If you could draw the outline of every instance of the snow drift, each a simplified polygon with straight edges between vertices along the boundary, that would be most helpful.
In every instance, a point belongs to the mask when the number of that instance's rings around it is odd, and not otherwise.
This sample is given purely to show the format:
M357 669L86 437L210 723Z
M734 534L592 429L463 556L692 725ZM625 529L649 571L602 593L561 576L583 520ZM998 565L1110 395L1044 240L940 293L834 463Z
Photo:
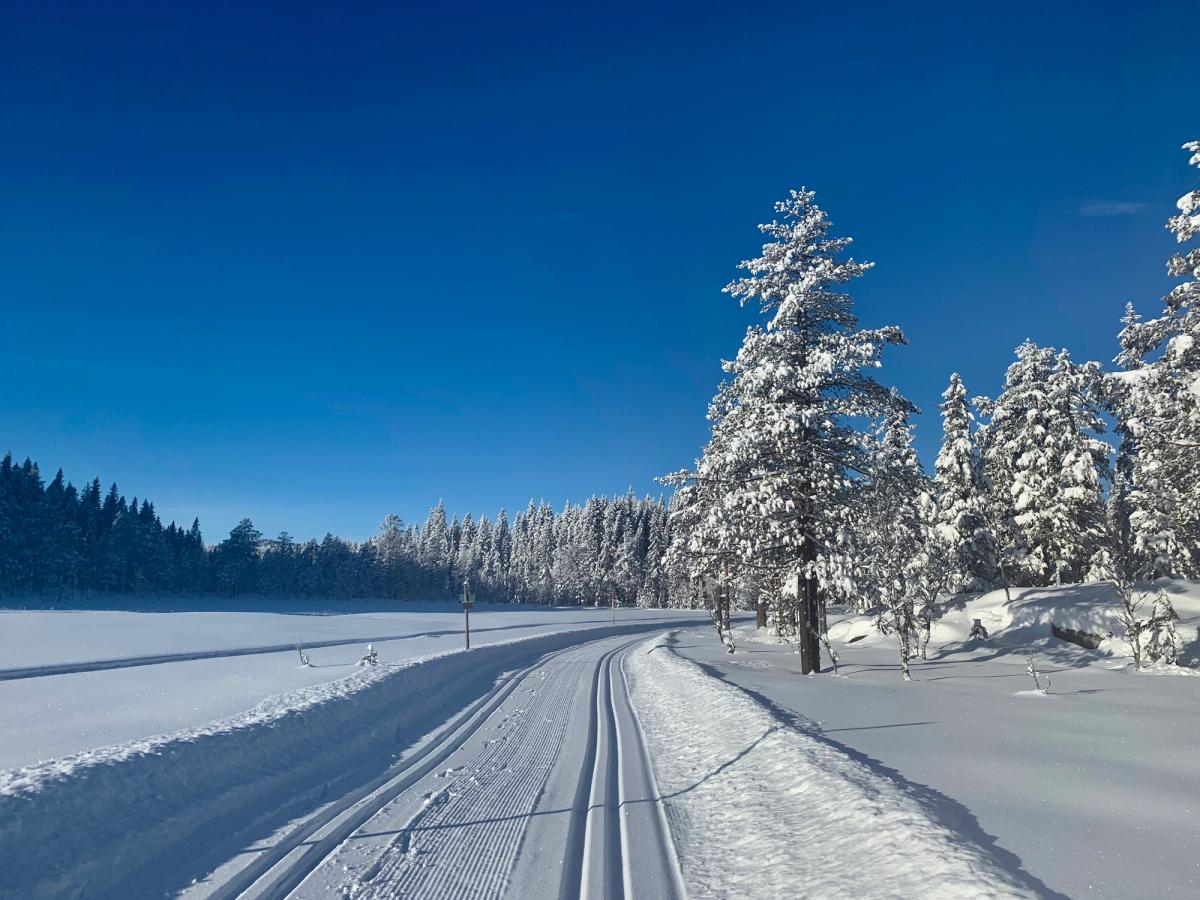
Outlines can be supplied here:
M1052 651L1059 655L1076 651L1076 647L1054 633L1055 629L1096 637L1099 645L1090 651L1079 648L1078 653L1097 653L1118 660L1131 659L1131 650L1122 637L1124 630L1117 616L1120 603L1115 587L1105 581L1060 586L1011 588L1011 603L1003 590L955 598L934 623L931 644L942 646L942 653L954 649L955 645L968 645L973 619L979 619L989 632L989 642L1005 649L1046 652ZM1178 666L1157 665L1157 671L1189 674L1200 665L1200 583L1164 579L1142 587L1147 614L1156 591L1164 589L1179 617L1174 626L1183 644ZM851 615L830 624L830 638L842 643L855 642L865 646L881 642L895 643L895 636L880 635L871 615Z

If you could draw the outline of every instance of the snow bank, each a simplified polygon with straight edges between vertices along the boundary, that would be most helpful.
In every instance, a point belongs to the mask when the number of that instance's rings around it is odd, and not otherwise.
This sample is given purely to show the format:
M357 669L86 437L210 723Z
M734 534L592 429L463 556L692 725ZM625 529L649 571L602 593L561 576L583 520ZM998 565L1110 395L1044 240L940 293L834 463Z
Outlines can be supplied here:
M626 666L690 896L704 897L757 897L810 896L828 899L870 897L975 898L1037 896L1033 890L1017 882L984 848L970 843L941 824L899 786L819 738L788 727L742 690L717 680L677 654L661 639L630 654Z
M1052 626L1097 636L1102 640L1096 652L1118 659L1131 658L1131 650L1121 637L1124 631L1116 615L1120 603L1114 587L1105 581L1037 588L1012 588L1010 602L1003 590L956 598L934 624L931 642L934 646L967 643L974 618L979 618L989 633L989 642L1009 649L1071 651L1075 647L1052 634ZM1180 619L1175 625L1184 647L1180 662L1183 666L1200 667L1200 583L1166 579L1145 586L1145 615L1149 614L1156 590L1165 589ZM830 625L830 638L839 643L868 647L884 641L894 643L896 638L879 634L870 615L852 615ZM1174 666L1161 666L1160 670L1188 671Z
M458 604L308 603L306 610L294 604L254 601L195 604L176 602L174 610L161 598L147 598L141 602L165 604L147 609L0 609L0 677L103 668L106 661L116 665L290 651L299 639L308 647L377 643L461 634L464 616ZM610 624L609 609L507 606L479 604L471 614L474 635L513 633L518 629L560 631L564 622L580 626ZM622 609L622 619L649 619L672 611Z
M360 670L347 678L272 698L244 713L190 729L0 773L0 857L5 861L0 896L8 898L149 896L175 892L254 841L381 772L417 740L490 689L500 675L533 662L542 654L586 640L652 627L644 624L534 637L441 654L401 664Z

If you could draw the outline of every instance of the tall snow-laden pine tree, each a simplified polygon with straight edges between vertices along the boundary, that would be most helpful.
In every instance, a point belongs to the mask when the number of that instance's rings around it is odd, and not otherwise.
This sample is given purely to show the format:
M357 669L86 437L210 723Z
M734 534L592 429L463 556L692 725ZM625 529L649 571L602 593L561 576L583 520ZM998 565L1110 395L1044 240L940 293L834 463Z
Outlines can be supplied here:
M1047 534L1052 525L1046 512L1053 490L1055 464L1047 447L1050 413L1047 389L1055 352L1026 341L1016 349L1017 361L1009 366L1002 392L994 402L982 396L974 402L987 421L979 431L980 450L988 487L986 517L997 543L1002 580L1025 584L1048 584Z
M1130 539L1139 574L1152 577L1168 575L1196 578L1200 573L1200 245L1172 255L1168 263L1169 276L1184 279L1167 294L1160 317L1142 322L1128 312L1121 335L1122 354L1117 358L1127 370L1119 376L1117 398L1122 426L1136 443L1127 503ZM1166 224L1180 244L1191 242L1200 232L1200 190L1191 190L1177 201L1178 214ZM1200 167L1200 141L1184 144L1192 165Z
M983 481L966 390L958 373L953 373L947 390L942 394L943 442L935 463L934 488L937 500L937 534L945 545L951 568L948 589L954 592L985 589L994 581L996 565L994 541L985 519Z
M1103 480L1108 476L1107 459L1111 448L1097 437L1104 427L1099 414L1101 376L1096 363L1074 364L1065 351L1057 353L1027 341L1017 349L1017 361L1009 368L1003 391L994 403L982 397L976 402L990 419L981 430L982 453L989 490L986 518L996 532L1004 556L1002 578L1023 584L1043 585L1081 579L1102 544L1104 529Z
M429 588L433 596L445 596L451 589L449 582L452 547L444 502L439 500L437 506L431 509L421 533L420 542L420 562L425 568Z
M1120 335L1121 350L1114 361L1124 370L1107 374L1105 384L1108 411L1114 419L1119 441L1116 454L1113 483L1106 506L1107 544L1094 567L1098 576L1107 577L1105 570L1117 570L1115 574L1126 582L1132 582L1142 568L1134 552L1131 525L1132 495L1137 457L1137 438L1133 427L1136 420L1133 389L1144 363L1134 344L1133 337L1141 320L1132 303L1126 303Z
M694 470L667 477L670 482L689 485L681 519L690 553L700 563L699 574L712 575L714 562L726 582L738 568L768 570L794 580L797 596L790 605L804 672L818 671L822 596L847 568L843 550L848 507L855 489L851 473L867 468L867 439L858 424L912 409L911 404L866 373L880 365L884 345L905 343L899 328L859 329L850 296L840 288L865 272L871 265L842 257L851 239L829 237L830 222L809 191L800 189L775 206L779 218L759 227L770 239L759 257L739 264L748 274L724 288L742 304L756 303L768 321L748 330L736 359L723 365L729 376L709 408L714 432Z
M911 427L905 414L896 414L887 422L871 455L868 472L862 486L857 541L861 551L860 588L874 599L878 607L877 625L882 631L896 634L902 675L905 681L910 680L909 662L919 651L921 613L932 617L932 604L939 590L945 587L946 565L940 561L941 553L927 547L939 539L934 530L935 512L930 508L932 484L924 472L912 444Z
M1065 349L1058 354L1048 385L1048 397L1051 410L1049 445L1057 466L1057 476L1049 512L1053 525L1048 553L1055 583L1083 581L1097 555L1104 550L1106 529L1104 482L1110 478L1109 459L1112 448L1098 436L1106 430L1100 411L1104 396L1104 380L1097 363L1074 364Z
M385 597L392 598L400 596L405 586L404 579L406 564L404 523L394 514L388 514L381 524L377 535L372 539L376 547L376 557L379 566Z

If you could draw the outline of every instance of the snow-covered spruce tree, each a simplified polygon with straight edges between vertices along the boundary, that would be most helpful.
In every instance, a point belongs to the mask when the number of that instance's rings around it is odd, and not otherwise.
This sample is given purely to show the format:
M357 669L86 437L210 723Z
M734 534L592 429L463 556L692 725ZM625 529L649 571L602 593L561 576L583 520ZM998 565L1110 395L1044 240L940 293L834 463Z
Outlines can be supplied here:
M1174 665L1178 663L1183 644L1173 624L1180 619L1165 590L1160 589L1156 594L1147 630L1149 635L1146 652L1151 660Z
M1122 352L1118 359L1127 371L1118 375L1117 399L1121 421L1136 442L1128 504L1130 538L1141 576L1165 576L1200 577L1200 279L1200 245L1173 255L1167 266L1170 276L1184 279L1164 299L1164 309L1160 317L1142 322L1128 312L1121 335ZM1200 190L1192 190L1176 201L1179 212L1166 225L1180 244L1192 241L1200 232ZM1200 168L1200 141L1184 145L1192 164Z
M428 580L426 586L432 596L448 596L451 590L449 580L451 552L450 536L444 502L439 500L437 506L431 509L420 535L419 561L424 569Z
M711 610L719 639L728 646L723 628L724 616L722 604L732 596L729 585L742 568L742 554L738 551L744 541L739 535L746 527L745 521L732 510L726 516L722 510L726 491L739 482L739 477L733 469L720 468L738 460L724 444L730 436L729 431L718 431L715 426L713 435L696 464L696 472L704 472L703 480L683 472L664 477L665 482L677 485L670 509L673 539L668 551L668 567L686 574L687 590L693 607L704 606ZM709 419L719 422L720 416L715 400L709 411ZM727 385L722 383L717 400L725 393Z
M939 616L937 608L940 597L951 592L954 575L954 559L939 529L939 511L935 498L929 493L922 493L918 499L918 512L920 519L922 540L908 562L906 570L917 618L918 639L917 650L922 659L927 658L927 648L932 636L933 623Z
M859 587L878 603L876 622L880 630L897 636L900 668L905 681L910 680L909 661L923 651L934 614L934 606L938 593L945 588L949 567L945 546L936 529L937 514L931 496L933 484L924 472L912 444L910 424L905 413L897 413L885 424L872 454L866 479L861 481L860 514L855 518L858 526L857 542L862 555Z
M1113 483L1106 505L1108 542L1093 566L1094 575L1104 579L1116 564L1126 567L1121 576L1130 580L1147 567L1134 551L1131 524L1133 484L1138 453L1135 426L1137 419L1135 404L1134 385L1145 365L1135 345L1134 337L1142 320L1131 303L1126 303L1120 335L1121 351L1114 360L1123 370L1107 374L1105 381L1106 409L1115 421L1115 430L1119 438L1115 460Z
M1096 436L1104 428L1099 413L1101 380L1097 364L1075 365L1066 353L1025 342L1017 349L1017 361L1009 367L1002 394L994 401L978 397L976 404L988 420L978 433L988 489L986 515L1003 558L997 561L1002 580L1031 586L1080 579L1103 540L1104 520L1102 480L1107 476L1108 446Z
M1049 440L1058 471L1049 513L1053 526L1049 552L1055 583L1082 581L1095 559L1106 547L1105 482L1111 479L1109 460L1113 448L1100 438L1106 427L1100 413L1105 398L1104 378L1097 363L1073 364L1066 349L1058 353L1048 384L1050 405L1053 412Z
M666 606L668 582L666 568L669 537L667 521L662 507L659 503L651 511L645 561L645 576L636 598L637 608L658 608Z
M855 487L851 473L866 471L868 438L856 425L913 409L908 402L866 373L880 365L884 345L905 343L899 328L859 329L850 298L840 287L863 274L871 265L841 257L851 239L829 237L830 222L809 191L801 189L775 205L779 218L759 227L770 239L759 257L739 264L747 274L724 289L742 304L756 303L768 321L748 330L736 359L723 365L730 378L721 387L709 410L714 432L694 470L667 477L670 483L692 485L681 530L694 556L729 565L773 571L798 585L794 600L778 593L795 623L803 673L818 671L823 596L850 567L844 553L847 512Z
M715 568L717 561L714 557L696 551L699 526L703 504L699 496L701 485L695 483L681 484L673 493L668 508L669 529L664 565L667 582L667 591L672 607L692 609L706 608L711 602L705 576L707 570Z
M986 517L997 544L1002 580L1026 584L1041 583L1048 569L1044 555L1038 548L1038 540L1043 537L1048 524L1039 513L1050 494L1053 477L1053 463L1045 449L1050 414L1046 391L1055 352L1026 341L1016 349L1017 361L1009 366L1002 392L995 401L980 396L973 401L985 421L979 430L978 437L987 488Z
M953 373L940 407L943 420L943 442L935 463L934 489L937 501L937 533L946 546L950 567L949 591L984 590L993 583L996 576L995 546L983 512L984 486L966 390L958 373Z
M388 514L381 524L377 535L372 539L377 551L376 558L380 571L384 596L388 598L400 597L406 585L405 580L406 569L411 565L406 552L404 523L394 514Z

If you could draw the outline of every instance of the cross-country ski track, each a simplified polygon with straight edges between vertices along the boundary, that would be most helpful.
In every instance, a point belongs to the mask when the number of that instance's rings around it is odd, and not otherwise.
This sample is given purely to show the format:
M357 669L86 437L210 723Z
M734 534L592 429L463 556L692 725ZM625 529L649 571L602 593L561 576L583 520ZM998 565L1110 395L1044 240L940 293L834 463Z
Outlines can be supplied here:
M227 877L218 871L209 885L197 885L197 892L215 900L338 897L555 897L560 896L674 898L683 896L675 856L620 663L642 638L615 637L558 651L511 675L380 778L344 796L258 852Z
M536 636L356 671L347 678L272 698L250 711L198 727L0 773L0 849L7 860L0 898L124 898L177 895L187 897L433 897L682 896L675 855L621 667L625 654L671 620Z

